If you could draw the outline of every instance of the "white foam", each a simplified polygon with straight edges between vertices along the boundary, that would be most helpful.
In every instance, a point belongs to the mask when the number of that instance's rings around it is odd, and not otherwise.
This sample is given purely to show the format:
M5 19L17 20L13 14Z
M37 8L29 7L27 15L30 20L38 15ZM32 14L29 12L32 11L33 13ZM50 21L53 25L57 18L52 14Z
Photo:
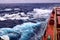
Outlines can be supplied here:
M14 8L14 10L20 10L20 8Z
M7 9L4 9L4 11L11 11L13 9L9 8L5 8Z
M50 13L51 13L51 10L48 9L38 9L38 8L35 8L35 9L34 8L32 12L28 12L26 15L24 12L21 12L21 13L20 12L15 14L13 13L13 14L6 14L3 16L2 17L0 16L0 19L2 21L10 19L10 20L15 20L16 19L17 20L23 19L23 20L29 19L29 16L31 16L32 14L33 18L37 19L35 18L46 17L49 16ZM28 16L28 15L30 15ZM22 16L22 17L21 17Z
M8 35L4 35L0 37L3 39L4 40L10 40Z
M34 15L32 16L36 19L37 18L44 18L48 17L52 10L48 9L40 9L37 8L33 9L33 12L36 12L32 14Z
M50 9L40 9L36 8L32 10L34 11L41 14L48 13L52 12L51 11Z

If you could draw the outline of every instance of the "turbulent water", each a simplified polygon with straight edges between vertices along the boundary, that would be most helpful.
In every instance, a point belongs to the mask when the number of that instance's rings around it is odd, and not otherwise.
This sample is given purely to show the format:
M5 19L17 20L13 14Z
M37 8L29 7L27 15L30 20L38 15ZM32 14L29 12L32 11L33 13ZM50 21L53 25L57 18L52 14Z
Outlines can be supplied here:
M43 21L47 21L46 20L49 16L52 10L50 9L46 9L34 8L33 11L27 12L28 13L20 12L14 13L14 11L11 15L11 13L7 13L3 14L5 13L0 14L0 25L1 23L0 27L4 26L7 27L13 27L14 25L21 24L27 22L38 22L39 20L39 22Z
M51 12L52 12L52 8L55 6L60 6L60 3L40 3L42 4L37 3L33 4L32 3L30 4L0 4L1 5L0 8L0 28L4 28L7 27L11 28L16 26L17 25L24 24L22 23L30 22L34 23L39 22L41 23L41 27L43 27L45 28L41 28L37 34L35 35L33 35L35 36L29 39L30 40L40 40L42 35L43 34L46 27L47 26L43 24L47 24L48 20L49 17ZM8 5L9 5L9 6L8 7ZM21 36L22 36L22 35L21 34Z
M23 12L19 12L11 14L6 14L8 13L4 14L3 13L3 17L1 14L0 19L0 21L9 20L9 19L12 20L20 20L20 19L24 20L35 19L43 17L42 18L46 17L44 18L48 17L51 12L51 10L47 9L40 9L37 8L33 9L33 11L29 12L26 13L26 14Z

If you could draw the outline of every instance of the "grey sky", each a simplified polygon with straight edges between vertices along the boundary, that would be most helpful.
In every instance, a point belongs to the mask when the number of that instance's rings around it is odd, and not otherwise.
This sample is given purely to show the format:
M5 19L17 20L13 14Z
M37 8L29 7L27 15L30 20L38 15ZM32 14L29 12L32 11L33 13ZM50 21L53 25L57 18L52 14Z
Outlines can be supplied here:
M60 3L60 0L0 0L0 3Z

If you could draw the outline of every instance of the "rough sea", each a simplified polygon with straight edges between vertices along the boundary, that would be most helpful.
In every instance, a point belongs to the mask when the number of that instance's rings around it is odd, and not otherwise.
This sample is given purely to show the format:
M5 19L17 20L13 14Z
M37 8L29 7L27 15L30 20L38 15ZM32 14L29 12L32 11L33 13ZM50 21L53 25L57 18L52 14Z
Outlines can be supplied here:
M22 21L23 21L23 23L27 21L28 22L30 20L30 21L33 21L34 18L35 17L35 19L41 21L41 20L46 20L41 18L40 16L43 16L44 17L44 16L50 16L48 14L51 13L52 10L54 6L55 7L55 6L60 6L60 3L11 3L11 4L0 4L0 27L12 27L18 24L22 24ZM36 19L37 15L39 15L39 17L38 18L40 17L41 19ZM35 16L33 17L33 16ZM18 17L16 18L16 17ZM25 18L24 18L25 17ZM46 18L46 17L45 18ZM13 24L13 25L12 25Z
M47 24L49 17L52 11L53 7L60 6L60 3L12 3L14 4L10 3L12 4L0 4L0 28L12 28L17 25L20 25L24 23L29 22L36 23L37 22L46 23ZM33 38L30 39L33 40L41 40L36 38L39 38L37 36L41 34L43 33L40 33L44 31L45 30L41 28L40 32L38 32L38 35L33 37ZM41 25L42 27L46 27L46 25ZM22 35L21 34L21 36L22 36ZM39 37L40 37L41 36L39 36ZM35 38L37 39L34 39Z

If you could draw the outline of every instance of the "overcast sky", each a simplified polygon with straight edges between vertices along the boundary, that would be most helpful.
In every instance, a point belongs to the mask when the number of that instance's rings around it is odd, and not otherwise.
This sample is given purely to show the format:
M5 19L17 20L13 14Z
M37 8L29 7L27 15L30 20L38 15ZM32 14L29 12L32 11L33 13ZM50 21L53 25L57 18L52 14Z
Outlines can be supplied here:
M0 0L0 3L60 3L60 0Z

